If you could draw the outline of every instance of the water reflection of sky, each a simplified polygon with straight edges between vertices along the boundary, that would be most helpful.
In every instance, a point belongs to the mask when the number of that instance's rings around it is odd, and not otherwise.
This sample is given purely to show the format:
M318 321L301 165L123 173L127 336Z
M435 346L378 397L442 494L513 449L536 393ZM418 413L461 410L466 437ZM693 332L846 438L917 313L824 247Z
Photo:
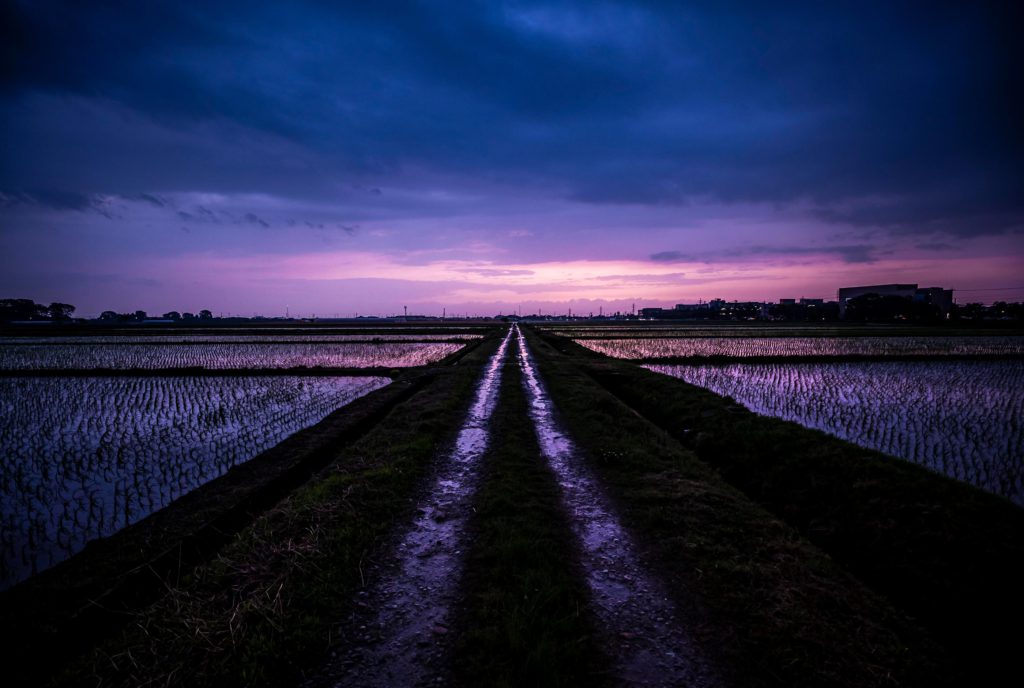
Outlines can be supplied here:
M63 560L82 549L89 540L113 534L274 445L354 399L390 383L386 377L287 377L265 378L0 378L0 589Z
M199 344L145 343L117 346L102 344L29 344L0 346L0 369L9 370L37 369L143 369L200 367L213 369L317 367L406 367L424 365L441 359L459 350L463 344L425 342L340 343L328 342L304 343L204 343Z
M807 364L744 364L692 366L648 365L649 369L665 373L733 398L755 412L794 421L869 448L906 459L1024 504L1024 361L931 361Z

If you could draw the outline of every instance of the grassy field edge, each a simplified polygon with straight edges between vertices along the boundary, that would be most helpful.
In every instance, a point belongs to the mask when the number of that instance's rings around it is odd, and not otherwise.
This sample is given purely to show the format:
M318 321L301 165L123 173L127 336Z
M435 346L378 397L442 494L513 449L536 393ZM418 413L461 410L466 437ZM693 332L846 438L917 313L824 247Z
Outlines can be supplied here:
M962 671L993 678L1013 668L1020 634L1007 634L1001 629L1015 626L1024 612L1024 510L1001 498L909 463L789 422L754 414L727 398L632 364L600 356L564 338L542 335L550 346L580 363L589 376L639 414L681 442L745 494L794 528L893 604L928 627Z

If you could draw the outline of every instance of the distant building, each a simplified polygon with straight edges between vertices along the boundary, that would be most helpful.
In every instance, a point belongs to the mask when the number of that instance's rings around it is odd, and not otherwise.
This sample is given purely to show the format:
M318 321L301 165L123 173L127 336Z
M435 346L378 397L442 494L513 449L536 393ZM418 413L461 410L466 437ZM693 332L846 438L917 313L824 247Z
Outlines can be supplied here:
M796 305L796 298L783 298L779 300L779 304L785 306L791 306Z
M953 307L953 290L939 287L930 287L917 290L914 297L915 301L927 303L938 308L943 317L948 317Z
M665 317L667 310L662 308L650 307L652 308L641 308L639 312L641 318L649 319Z
M688 315L699 316L706 316L710 311L710 304L703 302L695 304L676 304L674 310L678 316L684 317Z
M802 298L798 301L800 305L811 306L820 306L824 305L824 299L816 298Z
M919 288L917 284L888 284L884 285L876 285L840 288L838 292L839 309L841 318L845 316L847 302L852 299L869 294L874 294L880 296L894 296L904 298L911 301L925 303L935 306L943 317L948 317L953 305L953 291L937 287Z

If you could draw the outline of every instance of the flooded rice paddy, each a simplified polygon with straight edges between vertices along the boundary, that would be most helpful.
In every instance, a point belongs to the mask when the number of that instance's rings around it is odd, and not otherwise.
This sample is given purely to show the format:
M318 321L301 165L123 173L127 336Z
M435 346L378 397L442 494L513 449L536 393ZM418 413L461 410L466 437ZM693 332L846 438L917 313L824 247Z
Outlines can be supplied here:
M757 413L786 419L913 462L1011 499L1024 506L1024 361L1006 361L944 361L699 365L650 365L646 367L730 397Z
M759 357L828 356L878 356L1015 355L1024 354L1024 337L1004 336L904 336L778 337L694 336L680 337L644 336L629 338L614 338L604 339L578 338L576 343L602 354L621 359L652 359L706 357L731 357L740 358Z
M208 343L204 340L202 344L138 343L113 345L88 343L66 344L0 344L0 370L147 369L200 368L224 370L232 369L316 367L346 368L375 367L397 368L424 365L440 360L465 346L459 343L403 342L398 341L351 343L264 343L260 342Z
M91 539L112 534L276 444L301 429L314 424L339 407L390 382L386 377L332 378L286 377L264 378L0 378L0 590L76 553Z

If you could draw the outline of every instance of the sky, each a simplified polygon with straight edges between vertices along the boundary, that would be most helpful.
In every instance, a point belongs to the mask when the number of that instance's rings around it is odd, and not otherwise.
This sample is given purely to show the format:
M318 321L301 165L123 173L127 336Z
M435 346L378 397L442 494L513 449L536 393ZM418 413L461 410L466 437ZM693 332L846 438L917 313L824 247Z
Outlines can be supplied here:
M442 2L26 2L3 0L0 11L0 297L69 302L83 315L133 310L334 316L409 313L604 312L711 299L746 300L833 296L840 286L900 282L956 288L958 301L1024 300L1024 95L1020 3L866 2Z

